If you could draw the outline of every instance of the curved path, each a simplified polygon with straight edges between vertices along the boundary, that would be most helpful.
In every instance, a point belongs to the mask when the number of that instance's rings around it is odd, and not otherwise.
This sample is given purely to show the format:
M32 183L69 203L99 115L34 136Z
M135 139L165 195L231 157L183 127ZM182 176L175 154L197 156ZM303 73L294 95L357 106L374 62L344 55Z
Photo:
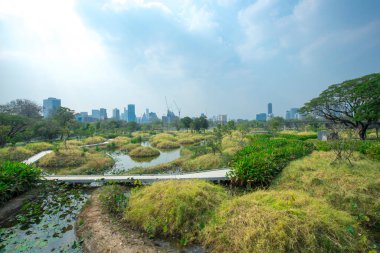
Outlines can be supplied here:
M59 181L70 183L81 183L104 182L128 182L132 183L136 180L140 180L143 184L147 184L151 183L155 181L164 180L171 180L175 179L179 180L190 179L200 179L212 181L222 181L229 180L227 173L231 170L227 168L201 172L175 175L169 174L147 175L139 175L117 176L91 175L84 175L62 176L45 176L44 179L54 181L54 180Z

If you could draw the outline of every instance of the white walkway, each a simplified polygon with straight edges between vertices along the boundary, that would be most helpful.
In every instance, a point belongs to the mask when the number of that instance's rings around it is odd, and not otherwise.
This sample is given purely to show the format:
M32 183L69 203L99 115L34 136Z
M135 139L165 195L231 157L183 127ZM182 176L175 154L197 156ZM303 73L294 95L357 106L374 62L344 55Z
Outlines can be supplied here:
M33 163L37 161L43 157L44 156L54 151L50 150L46 150L48 151L43 151L34 155L28 159L23 161L22 163L28 164L28 165Z
M139 175L117 176L91 175L84 175L62 176L45 176L44 179L46 180L59 181L71 183L81 183L104 182L132 182L135 180L139 180L146 185L155 181L177 179L177 180L190 179L200 179L212 181L219 181L228 180L227 174L231 169L226 169L222 169L200 172L194 173L190 173L178 175L165 174L151 175Z

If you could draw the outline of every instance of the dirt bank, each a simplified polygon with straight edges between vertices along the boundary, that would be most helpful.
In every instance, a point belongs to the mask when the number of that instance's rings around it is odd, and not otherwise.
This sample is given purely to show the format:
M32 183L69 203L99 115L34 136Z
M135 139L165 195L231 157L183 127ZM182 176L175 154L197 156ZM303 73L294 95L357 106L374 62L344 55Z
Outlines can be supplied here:
M88 205L87 204L78 217L76 224L76 232L78 237L83 240L82 247L85 252L97 253L104 252L120 253L155 252L167 252L169 251L156 245L150 240L145 237L139 232L126 228L121 221L117 221L109 216L106 212L101 209L97 192L94 192L92 195Z

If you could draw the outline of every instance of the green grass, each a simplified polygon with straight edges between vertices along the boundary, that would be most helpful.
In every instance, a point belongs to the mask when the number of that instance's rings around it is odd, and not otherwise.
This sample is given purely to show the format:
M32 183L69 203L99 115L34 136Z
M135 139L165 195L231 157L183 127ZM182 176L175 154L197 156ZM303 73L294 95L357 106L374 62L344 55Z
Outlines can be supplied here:
M0 163L0 205L2 205L11 198L16 196L28 190L32 187L38 182L41 172L41 170L33 166L26 165L18 162L5 161Z
M352 159L353 167L347 162L342 162L332 165L331 162L335 159L335 155L331 152L314 152L312 155L290 163L275 181L271 188L279 190L284 190L291 189L304 191L308 193L312 196L324 199L336 208L350 213L362 224L372 229L380 231L380 199L379 195L380 189L380 162L369 159L362 155L356 153Z
M163 149L175 149L180 147L180 146L177 142L165 140L164 141L158 142L155 146L156 148Z
M31 150L34 154L38 153L42 151L49 150L53 149L54 145L50 143L44 142L36 142L34 143L30 143L25 145L25 148Z
M157 150L150 147L142 147L142 146L134 149L129 152L129 156L138 158L147 157L153 157L161 155L159 154L161 153Z
M26 160L27 159L31 157L34 153L34 152L30 150L23 147L6 147L0 149L0 160L20 161Z
M182 244L186 244L197 240L199 233L212 216L216 207L227 198L227 194L223 188L204 181L196 180L187 180L175 181L161 181L145 187L132 193L128 206L124 214L124 219L135 227L144 231L150 236L173 237L180 239Z
M85 139L84 139L83 143L87 145L100 143L104 142L107 140L103 137L99 136L95 136L93 137L89 137Z
M364 232L360 228L355 221L348 213L337 210L323 201L310 197L305 193L294 191L258 191L225 202L218 208L213 220L207 226L203 233L204 245L212 252L313 252L366 252L368 242Z
M192 159L188 160L182 164L182 170L185 171L198 171L212 169L220 168L224 166L222 156L219 154L210 154L212 153L208 154L202 155Z

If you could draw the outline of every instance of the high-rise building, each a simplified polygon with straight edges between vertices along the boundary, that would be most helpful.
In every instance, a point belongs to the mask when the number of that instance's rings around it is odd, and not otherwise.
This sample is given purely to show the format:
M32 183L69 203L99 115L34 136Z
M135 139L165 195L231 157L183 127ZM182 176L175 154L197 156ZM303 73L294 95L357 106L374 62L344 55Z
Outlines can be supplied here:
M92 111L92 117L95 119L100 120L100 110L94 109Z
M291 109L286 111L286 115L285 119L301 119L302 117L302 116L299 112L299 108L291 108Z
M214 120L216 124L218 124L225 125L227 122L227 115L218 115L214 118L216 119Z
M113 108L112 114L112 118L115 120L120 120L120 110L116 108L114 110Z
M62 100L58 99L52 97L47 98L49 99L44 99L43 102L43 114L44 118L47 118L51 116L61 107L61 101Z
M134 104L129 104L128 106L127 117L127 121L130 122L136 122L135 106Z
M104 108L100 108L99 113L100 111L100 119L103 120L107 119L108 118L107 115L107 110Z
M273 113L272 110L272 103L268 103L268 113L267 111L268 115L269 115Z
M256 120L259 121L266 121L267 119L267 114L265 113L258 113L260 114L256 114Z

